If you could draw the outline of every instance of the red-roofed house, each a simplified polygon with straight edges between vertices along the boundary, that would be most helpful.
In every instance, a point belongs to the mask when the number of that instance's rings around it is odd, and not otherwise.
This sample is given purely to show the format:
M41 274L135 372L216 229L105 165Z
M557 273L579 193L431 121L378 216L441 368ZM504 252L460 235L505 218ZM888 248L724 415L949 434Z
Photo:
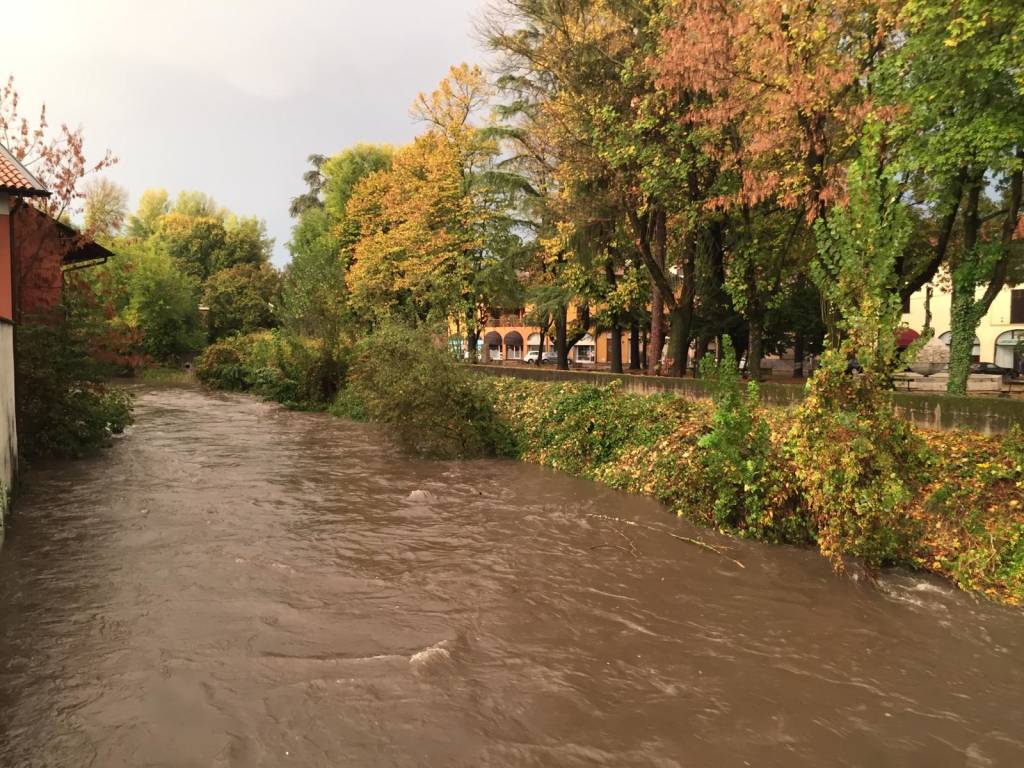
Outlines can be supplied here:
M17 442L15 412L14 353L14 332L16 284L16 271L14 261L15 246L17 236L16 227L12 225L12 208L18 204L20 198L50 195L46 189L7 149L0 145L0 530L9 504L9 497L15 474L17 458Z

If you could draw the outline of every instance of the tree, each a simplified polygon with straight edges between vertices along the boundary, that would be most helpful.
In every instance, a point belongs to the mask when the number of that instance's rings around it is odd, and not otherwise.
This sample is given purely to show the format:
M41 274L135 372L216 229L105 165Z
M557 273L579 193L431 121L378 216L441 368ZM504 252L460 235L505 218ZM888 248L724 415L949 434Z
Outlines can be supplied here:
M145 239L153 235L156 231L160 218L170 212L171 208L168 194L165 189L147 189L142 194L135 214L131 215L128 220L127 234L130 238Z
M289 247L293 258L285 274L283 297L283 319L287 327L297 333L323 341L325 350L333 350L340 340L344 323L350 316L345 278L353 245L358 238L358 224L348 219L347 208L354 189L362 177L390 169L393 150L388 146L360 144L319 162L315 179L307 172L305 178L309 185L308 198L300 207Z
M311 167L302 176L307 185L307 191L293 198L289 206L289 214L294 218L300 217L307 209L324 207L321 197L321 192L324 182L322 167L327 159L324 155L312 154L306 158Z
M84 217L85 231L92 236L112 237L118 234L124 224L127 214L127 190L104 177L91 179L84 187Z
M277 323L277 310L281 285L281 275L269 265L240 264L217 272L208 279L204 286L201 299L207 310L207 323L208 339L212 342L234 333L248 333L257 329L274 327Z
M492 294L496 286L509 286L508 273L514 273L514 262L506 257L517 251L518 239L512 232L507 202L510 191L500 182L504 177L494 167L499 146L471 123L473 113L486 97L487 87L480 69L463 65L455 67L431 96L421 95L413 106L413 114L429 125L427 131L396 152L390 170L374 172L357 183L346 208L346 216L359 228L347 281L354 309L370 321L393 312L412 320L462 324L472 348L487 306L501 306Z
M293 229L289 247L292 257L283 279L283 320L286 327L298 334L322 340L332 344L339 340L346 314L347 304L345 280L346 262L342 254L340 240L336 234L329 214L321 207L310 206L304 209Z
M158 361L168 363L177 362L202 347L203 335L199 320L196 282L181 270L171 256L149 244L139 244L130 247L125 253L133 265L129 280L129 301L125 313L126 320L131 327L141 330L143 334L143 347L147 355Z
M622 306L607 301L628 261L646 264L624 233L628 210L644 203L629 194L640 189L636 164L626 163L617 143L621 121L630 120L633 98L642 85L626 83L630 57L643 49L635 37L648 29L653 2L631 4L574 2L553 4L511 0L494 9L488 31L491 46L502 55L500 84L508 101L501 111L511 126L507 133L516 148L515 162L529 184L536 237L547 254L541 279L545 295L578 305L575 328L566 328L566 306L553 307L560 366L565 366L568 349L591 329L591 304L607 307L601 319L617 339L623 330ZM652 281L652 334L660 354L662 286ZM652 366L657 364L658 353L652 353ZM653 260L665 254L659 249Z
M705 134L697 154L718 170L719 182L705 203L726 212L727 286L733 305L748 321L748 362L757 367L762 356L766 319L790 285L806 272L809 249L798 247L808 239L804 225L825 215L829 206L842 196L845 166L854 153L870 103L868 79L890 39L897 0L844 0L825 4L808 1L742 0L728 5L707 0L683 0L667 7L657 66L658 86L672 94L684 110L682 119Z
M31 171L50 192L49 197L36 199L36 204L56 219L75 212L82 194L81 183L89 174L97 173L116 163L117 159L109 150L96 162L87 161L84 147L84 135L81 128L71 129L64 123L55 131L51 131L47 116L46 104L42 105L38 119L33 124L19 112L19 97L12 75L0 90L0 140L9 151Z
M811 273L824 300L838 318L838 336L829 346L834 354L856 359L871 385L884 389L899 360L896 333L901 315L901 304L897 290L895 265L909 239L912 225L906 208L899 200L898 187L891 175L878 170L878 130L876 126L865 141L869 148L861 158L850 166L848 177L848 196L845 203L814 224L819 258L812 264Z
M901 109L896 125L897 164L936 225L932 261L923 271L926 280L945 260L952 283L952 328L949 393L965 394L975 329L1013 273L1013 239L1021 214L1024 147L1024 21L1018 3L1008 0L909 0L899 16L904 32L903 42L878 82L880 96Z
M218 271L242 264L258 265L268 262L273 241L266 236L265 226L259 219L228 216L223 218L207 215L193 216L175 209L159 218L151 242L174 259L185 273L200 281L206 279ZM201 210L190 205L187 210Z
M376 172L390 169L395 149L388 145L358 144L327 159L322 166L323 184L322 188L323 206L335 222L343 226L346 221L348 203L358 182L365 177Z

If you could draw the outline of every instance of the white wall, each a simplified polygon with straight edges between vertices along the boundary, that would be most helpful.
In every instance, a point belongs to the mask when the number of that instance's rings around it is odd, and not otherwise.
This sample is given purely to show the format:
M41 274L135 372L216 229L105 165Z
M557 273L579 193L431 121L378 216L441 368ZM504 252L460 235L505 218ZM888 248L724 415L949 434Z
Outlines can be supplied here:
M14 327L9 323L0 320L0 495L9 492L12 486L16 467L17 443L15 425L14 368L13 348ZM6 498L0 498L0 530L3 524L3 514L6 510Z

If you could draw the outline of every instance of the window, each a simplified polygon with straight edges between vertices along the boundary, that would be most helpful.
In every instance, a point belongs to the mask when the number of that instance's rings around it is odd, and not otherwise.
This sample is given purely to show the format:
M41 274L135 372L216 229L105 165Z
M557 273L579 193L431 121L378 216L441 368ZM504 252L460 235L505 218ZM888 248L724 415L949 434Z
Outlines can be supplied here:
M590 363L594 362L596 358L596 347L593 345L587 345L577 344L575 348L575 358L577 362Z
M980 362L981 347L980 340L975 335L971 353L971 359L972 363ZM951 343L951 331L947 331L939 335L939 339L944 342L948 347Z
M1024 367L1024 330L1013 330L1002 333L997 337L996 342L994 361L995 365L1019 371Z
M1024 324L1024 289L1015 289L1011 291L1010 323L1019 323Z
M902 305L901 310L903 314L908 314L911 310L911 297L908 295L901 299Z
M518 360L522 359L522 345L514 345L512 346L507 346L506 349L507 359L512 360Z
M541 335L538 333L531 333L527 339L527 349L528 353L539 353L542 351L541 346Z
M593 363L596 359L596 346L594 338L588 332L573 348L573 357L577 362L586 363Z

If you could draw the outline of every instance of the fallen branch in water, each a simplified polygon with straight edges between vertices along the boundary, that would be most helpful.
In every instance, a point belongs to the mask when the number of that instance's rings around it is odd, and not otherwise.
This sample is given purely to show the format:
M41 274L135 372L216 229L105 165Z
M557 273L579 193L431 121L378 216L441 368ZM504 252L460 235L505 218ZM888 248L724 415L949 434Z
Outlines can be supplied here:
M716 554L732 562L739 567L745 569L745 566L739 561L726 554L721 549L700 540L689 537L683 536L652 526L616 517L594 513L584 513L585 517L596 518L616 522L631 526L646 529L658 533L665 534L676 539L699 547Z
M619 550L627 554L631 554L636 560L637 555L636 555L626 548L618 545L610 544L601 544L590 547L590 550L594 550L606 548L610 548Z
M633 540L620 530L614 528L614 532L618 534L621 538L627 542L629 549L627 549L621 546L607 543L593 546L589 548L593 550L601 548L613 548L618 549L629 554L635 559L639 559L639 552Z

